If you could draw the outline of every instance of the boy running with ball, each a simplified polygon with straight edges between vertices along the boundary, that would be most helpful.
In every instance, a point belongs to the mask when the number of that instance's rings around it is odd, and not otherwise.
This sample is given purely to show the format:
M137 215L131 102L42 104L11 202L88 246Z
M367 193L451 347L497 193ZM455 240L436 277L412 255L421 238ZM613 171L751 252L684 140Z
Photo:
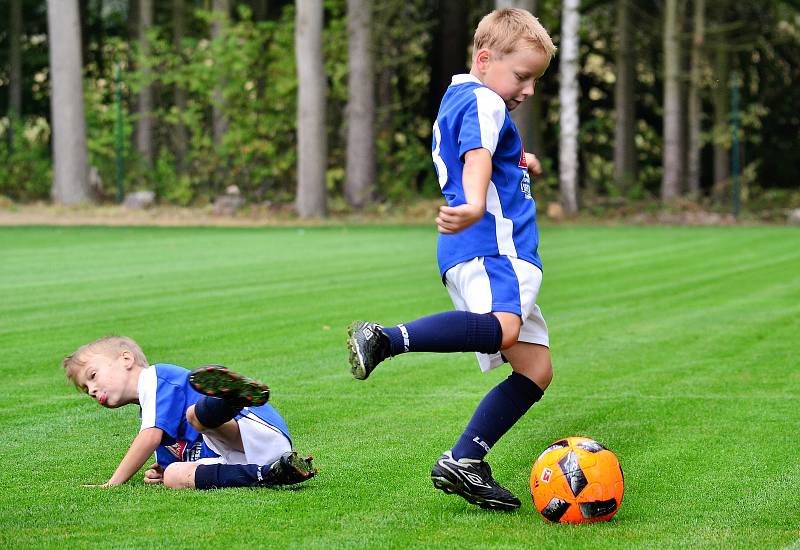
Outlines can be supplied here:
M407 352L476 352L482 372L509 362L513 373L483 398L456 444L436 461L431 473L433 485L447 493L454 493L486 509L511 510L520 507L520 500L493 479L490 467L483 459L498 440L541 398L552 377L547 326L536 302L542 279L542 266L538 253L538 235L529 172L536 177L542 172L536 156L524 152L520 136L509 113L534 94L535 85L547 68L556 49L549 35L535 17L521 9L502 9L483 17L475 33L471 73L454 76L443 98L433 129L432 158L447 206L441 206L436 222L439 231L438 258L440 274L457 309L390 327L357 320L349 327L350 369L356 379L366 379L382 360Z

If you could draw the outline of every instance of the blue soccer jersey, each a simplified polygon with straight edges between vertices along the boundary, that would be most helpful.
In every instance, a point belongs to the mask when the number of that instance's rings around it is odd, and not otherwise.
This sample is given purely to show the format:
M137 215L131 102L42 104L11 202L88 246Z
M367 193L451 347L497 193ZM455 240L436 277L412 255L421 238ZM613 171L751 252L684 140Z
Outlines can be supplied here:
M172 364L156 364L142 371L138 385L139 402L141 409L141 430L153 427L161 429L164 433L161 444L156 450L156 461L163 467L177 461L195 461L201 458L218 456L205 443L202 437L186 420L186 410L203 396L188 384L189 370ZM242 413L249 411L279 430L291 441L286 423L275 409L267 404L261 406L243 409Z
M440 234L438 244L438 262L442 277L453 266L476 257L502 255L520 258L542 268L538 252L538 231L535 218L536 206L531 194L531 184L521 139L502 98L470 74L455 75L443 98L433 129L432 155L442 192L449 206L457 206L466 203L462 179L464 156L470 150L485 148L492 154L492 173L487 192L486 211L480 221L456 234Z

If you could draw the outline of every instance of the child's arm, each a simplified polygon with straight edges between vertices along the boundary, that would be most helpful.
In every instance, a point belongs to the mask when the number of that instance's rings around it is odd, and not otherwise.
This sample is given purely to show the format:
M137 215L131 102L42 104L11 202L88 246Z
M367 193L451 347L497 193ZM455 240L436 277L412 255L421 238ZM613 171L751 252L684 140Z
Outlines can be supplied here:
M490 151L484 148L469 150L465 155L465 163L462 175L462 183L467 203L455 207L441 206L436 221L440 233L447 234L457 233L480 220L485 212L487 191L492 171L492 161Z
M160 428L151 427L140 431L134 439L129 449L112 476L102 487L107 487L120 485L128 481L145 463L153 454L161 442L164 433Z

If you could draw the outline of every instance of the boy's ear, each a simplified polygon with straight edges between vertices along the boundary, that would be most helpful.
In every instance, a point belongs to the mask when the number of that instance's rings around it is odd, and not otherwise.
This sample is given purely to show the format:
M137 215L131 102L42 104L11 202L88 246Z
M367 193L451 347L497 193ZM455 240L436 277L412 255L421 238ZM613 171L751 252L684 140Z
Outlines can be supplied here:
M122 358L125 368L128 369L132 368L135 363L135 358L131 351L126 350L121 353L120 357Z
M482 72L488 69L488 65L492 58L492 52L487 48L482 48L476 52L475 57L475 64L478 70Z

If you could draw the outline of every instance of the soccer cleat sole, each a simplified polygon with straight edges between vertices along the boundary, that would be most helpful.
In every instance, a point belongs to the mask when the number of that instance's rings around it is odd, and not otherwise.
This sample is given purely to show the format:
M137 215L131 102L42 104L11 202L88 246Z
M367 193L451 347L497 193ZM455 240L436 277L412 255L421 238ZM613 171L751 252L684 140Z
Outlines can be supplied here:
M269 399L270 392L267 386L244 376L232 372L220 365L209 365L193 370L189 378L189 382L192 387L202 394L215 397L235 399L247 406L259 406L265 404Z
M301 483L310 479L316 476L317 470L312 465L313 457L310 456L304 457L299 456L296 452L292 452L284 461L284 465L291 471L293 475L290 475L290 479L296 479L289 484Z
M365 365L363 357L356 342L356 334L367 324L362 321L355 321L348 326L348 341L350 370L353 377L359 380L364 380L370 375Z
M437 476L431 476L434 487L448 494L455 494L463 498L472 504L477 505L484 509L503 511L512 511L519 508L521 504L515 504L488 499L474 494L467 491L463 485L454 483L446 478Z

